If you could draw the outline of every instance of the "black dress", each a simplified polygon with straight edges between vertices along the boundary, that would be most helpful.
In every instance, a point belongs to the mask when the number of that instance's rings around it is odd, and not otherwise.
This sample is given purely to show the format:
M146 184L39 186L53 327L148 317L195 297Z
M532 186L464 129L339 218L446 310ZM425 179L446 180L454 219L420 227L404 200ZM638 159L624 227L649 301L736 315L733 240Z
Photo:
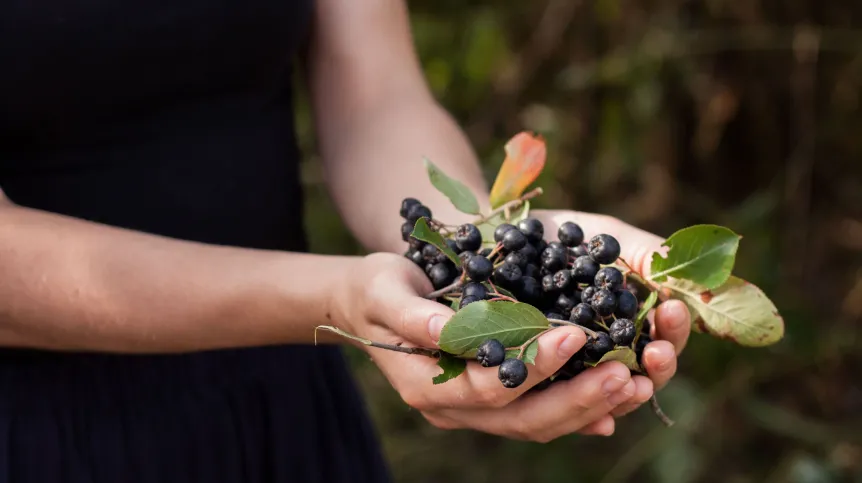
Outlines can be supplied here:
M18 204L112 225L179 238L217 244L296 251L305 250L291 91L292 63L308 34L312 7L311 0L9 0L0 3L0 187ZM109 355L0 349L0 483L271 482L380 482L389 480L374 432L340 352L335 348L289 346L203 352L180 355Z

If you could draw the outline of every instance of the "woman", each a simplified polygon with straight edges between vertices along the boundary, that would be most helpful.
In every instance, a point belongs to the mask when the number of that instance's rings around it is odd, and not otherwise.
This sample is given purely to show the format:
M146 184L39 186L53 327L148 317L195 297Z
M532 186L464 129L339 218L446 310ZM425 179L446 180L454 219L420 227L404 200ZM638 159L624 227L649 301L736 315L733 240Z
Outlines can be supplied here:
M302 228L298 158L292 119L291 58L300 55L310 87L319 144L329 187L343 218L364 246L375 252L402 252L397 209L402 198L414 195L433 207L443 220L464 220L425 180L419 160L424 154L479 193L488 193L468 141L428 92L412 46L403 0L226 1L65 1L5 3L0 9L0 186L4 191L0 217L0 482L307 482L387 481L387 472L360 399L336 344L312 346L315 325L331 324L370 339L432 346L451 310L420 297L431 289L422 272L398 254L345 257L306 254ZM518 389L502 389L493 370L472 366L462 378L433 387L434 361L383 351L368 353L404 399L440 428L469 428L509 437L545 441L573 432L609 435L615 418L637 407L673 375L690 323L684 305L667 303L656 314L657 337L643 355L654 380L631 377L620 364L606 364L548 390L514 399L557 368L585 342L581 330L560 328L543 337L532 377ZM548 226L575 218L588 232L614 232L631 251L627 258L640 265L662 240L606 217L568 212L538 213Z

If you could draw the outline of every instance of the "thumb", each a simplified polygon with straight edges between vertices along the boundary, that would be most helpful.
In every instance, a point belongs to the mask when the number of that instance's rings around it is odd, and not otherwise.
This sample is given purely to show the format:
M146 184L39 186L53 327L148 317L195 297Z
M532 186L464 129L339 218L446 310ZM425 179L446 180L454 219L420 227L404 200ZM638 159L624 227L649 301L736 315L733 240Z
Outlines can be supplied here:
M425 298L424 294L429 292L430 282L417 270L411 270L399 277L391 275L374 284L369 293L370 317L378 324L386 327L406 341L417 346L431 348L436 347L443 327L455 312L450 307Z

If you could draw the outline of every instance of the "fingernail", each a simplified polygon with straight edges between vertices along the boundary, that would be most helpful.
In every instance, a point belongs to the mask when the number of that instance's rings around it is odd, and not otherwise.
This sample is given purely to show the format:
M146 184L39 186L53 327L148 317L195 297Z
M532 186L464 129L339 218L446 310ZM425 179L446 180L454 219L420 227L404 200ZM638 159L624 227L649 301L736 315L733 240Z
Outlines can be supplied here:
M446 317L442 315L435 315L429 320L428 327L428 332L430 337L435 343L439 340L442 329L446 322Z
M558 348L558 357L561 359L567 360L573 356L579 348L579 343L576 336L572 334L570 334L561 342Z
M634 381L630 381L619 390L608 396L608 402L612 405L618 405L623 403L627 401L634 395L635 387Z
M603 384L602 388L605 396L609 397L624 387L631 379L626 378L626 379L615 376L612 376L606 380Z

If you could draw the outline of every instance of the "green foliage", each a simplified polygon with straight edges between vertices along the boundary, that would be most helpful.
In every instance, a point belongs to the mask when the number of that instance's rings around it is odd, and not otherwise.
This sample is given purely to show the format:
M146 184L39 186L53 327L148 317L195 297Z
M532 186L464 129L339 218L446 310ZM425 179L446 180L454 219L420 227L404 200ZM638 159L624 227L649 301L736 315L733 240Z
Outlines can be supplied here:
M438 344L441 349L452 354L471 357L482 342L488 339L497 339L507 348L519 346L534 336L548 329L548 322L542 313L528 304L503 301L482 301L472 303L456 313L444 326Z
M725 282L730 276L741 237L727 228L715 225L698 225L685 228L676 232L667 239L663 246L670 247L666 259L657 253L653 255L651 266L651 280L662 282L666 281L668 276L684 279L703 285L709 289L716 288Z
M478 215L480 213L478 201L475 196L463 183L448 176L429 160L426 158L424 162L429 179L435 188L449 198L453 205L459 210L465 213Z
M433 384L441 384L450 380L462 374L466 369L466 360L444 353L442 353L437 363L437 365L444 371L432 379Z
M425 218L421 218L417 221L411 236L431 244L435 246L447 256L456 266L460 266L461 262L458 256L449 248L444 239L440 234L429 227Z

